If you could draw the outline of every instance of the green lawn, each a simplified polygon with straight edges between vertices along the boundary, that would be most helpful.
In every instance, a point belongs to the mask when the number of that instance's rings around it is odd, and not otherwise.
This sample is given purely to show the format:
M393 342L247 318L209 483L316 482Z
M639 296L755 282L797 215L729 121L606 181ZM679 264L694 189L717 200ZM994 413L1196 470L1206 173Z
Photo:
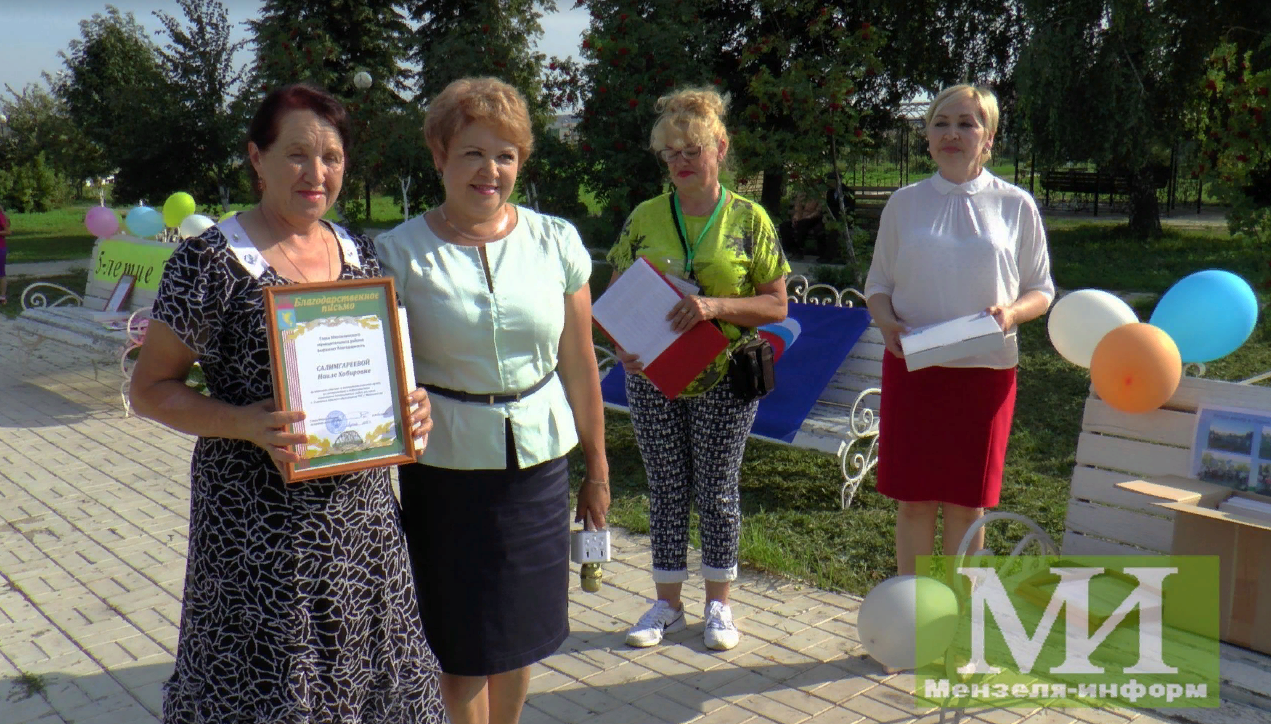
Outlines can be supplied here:
M84 259L89 257L95 240L83 224L85 215L94 202L85 202L46 212L10 213L12 229L8 237L9 250L7 261L11 264ZM367 225L376 228L390 228L402 222L403 218L400 202L388 196L374 196L372 200L373 220ZM198 212L216 219L222 213L219 205L201 205ZM127 209L115 208L122 226ZM237 204L230 206L231 210L240 211L251 205ZM334 220L336 216L333 210L329 217Z
M1209 268L1220 268L1239 274L1254 285L1260 284L1267 275L1268 253L1253 242L1231 238L1225 230L1199 232L1166 227L1163 238L1147 243L1125 237L1124 227L1106 224L1047 221L1054 279L1059 286L1070 289L1092 287L1106 289L1162 293L1187 274Z
M832 457L752 440L748 446L742 472L743 527L740 557L747 565L804 580L820 587L862 595L896 572L893 545L896 503L875 492L872 473L861 486L850 510L839 510L840 470ZM999 510L1020 513L1036 521L1057 541L1062 539L1070 482L1089 380L1088 372L1066 362L1052 350L1043 318L1022 328L1018 401ZM642 533L648 532L647 483L626 414L607 413L607 441L613 499L610 521L615 525ZM1237 381L1271 368L1271 325L1263 321L1245 346L1226 359L1209 364L1209 377ZM988 546L1003 555L1025 533L1021 525L996 523L988 533ZM573 455L574 476L580 479L584 472L580 456ZM1150 316L1151 303L1139 308L1141 319ZM694 514L691 532L697 546L697 522Z
M8 236L8 263L55 261L86 258L90 255L94 239L84 226L84 217L88 209L94 204L86 202L82 205L67 206L50 212L10 213L11 230Z

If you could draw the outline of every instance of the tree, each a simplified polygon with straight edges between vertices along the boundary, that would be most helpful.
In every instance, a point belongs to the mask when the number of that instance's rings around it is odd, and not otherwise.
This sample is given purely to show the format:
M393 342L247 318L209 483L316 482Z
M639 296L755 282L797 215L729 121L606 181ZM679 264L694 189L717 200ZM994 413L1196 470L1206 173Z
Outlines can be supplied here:
M534 115L543 115L541 68L547 58L534 50L534 43L542 34L541 19L544 13L556 11L555 0L506 0L496 3L473 0L408 0L409 16L418 24L410 39L410 58L419 65L418 99L424 102L434 97L451 82L461 77L484 76L497 77L513 85L524 94Z
M64 103L40 85L30 84L19 93L6 85L7 97L0 97L0 112L7 118L0 133L0 168L14 168L33 165L42 153L48 164L56 174L70 181L80 194L86 179L100 178L109 174L111 168L106 165L100 148L86 137L71 119Z
M739 175L763 175L762 205L775 217L780 217L790 172L788 159L811 159L809 146L819 146L820 172L798 171L803 192L815 194L810 180L823 181L833 154L844 163L859 144L895 127L891 110L918 91L962 80L1006 75L1017 41L1012 0L929 0L900 4L874 0L828 3L811 0L704 0L695 4L671 0L587 0L593 20L584 38L581 65L559 61L547 76L550 101L564 107L581 103L580 149L595 160L588 167L589 184L610 215L622 216L641 200L661 191L664 170L644 147L655 116L652 107L659 94L683 85L712 85L732 98L728 127L744 146L738 147ZM797 107L759 98L776 86L821 104L839 103L832 121ZM863 60L883 36L889 38L886 62ZM822 92L832 87L855 89L851 97L829 102ZM831 146L826 124L851 133ZM759 72L776 83L752 83Z
M64 201L68 192L68 185L64 179L45 163L45 154L40 153L28 163L14 167L0 167L0 203L11 210L20 212L41 211L51 211Z
M1090 0L1086 2L1054 4L1048 0L1022 0L1031 34L1021 54L1016 74L1021 110L1039 157L1050 163L1089 162L1112 174L1129 178L1130 233L1142 239L1157 236L1161 230L1156 190L1170 149L1179 139L1191 135L1187 115L1179 111L1190 106L1205 68L1204 60L1226 29L1247 21L1245 2L1195 3L1188 0Z
M235 67L233 57L248 41L230 42L231 27L225 7L219 0L177 0L189 25L185 28L175 17L163 12L154 12L170 38L167 46L157 52L170 81L179 90L180 134L167 134L156 143L165 147L160 152L181 156L189 167L192 184L191 191L200 192L215 189L224 210L230 202L230 189L236 185L232 179L239 173L245 124L243 108L234 105L234 94L245 73L243 67Z
M440 183L434 180L431 185L426 182L437 178L432 172L433 166L430 152L422 137L423 110L411 103L401 103L384 117L383 150L378 153L383 163L378 171L394 176L401 194L404 219L409 219L412 208L418 208L423 202L436 200L440 190Z
M852 225L842 181L843 164L854 154L853 148L867 141L861 123L865 110L853 104L858 85L878 74L881 64L874 54L882 43L882 36L867 22L849 28L846 14L816 7L816 3L771 0L761 4L766 21L777 32L759 37L741 49L740 69L751 77L745 89L751 102L740 114L749 122L736 136L736 146L743 161L743 174L779 168L805 198L834 200L824 209L840 236L849 271L860 276L852 236ZM765 173L765 197L768 181Z
M614 227L640 202L663 191L665 168L647 148L650 130L657 116L654 105L659 96L684 85L710 85L714 79L711 69L719 35L701 22L709 13L699 13L693 4L672 0L588 0L592 22L581 43L582 65L553 60L557 67L550 82L556 104L582 101L578 147L585 162L585 178Z
M578 151L560 140L552 128L559 106L553 107L551 94L545 92L543 69L548 60L533 47L543 32L540 22L543 14L557 9L554 0L512 0L495 4L470 0L414 0L408 3L411 18L418 23L411 41L411 58L421 67L416 104L426 104L454 80L465 77L496 77L516 87L526 97L536 138L535 151L521 172L520 187L528 202L544 212L577 219L586 211L579 199ZM440 198L440 185L430 172L424 185L428 195Z
M854 78L850 108L861 115L858 120L866 140L895 132L895 111L901 103L917 95L959 82L998 80L1009 76L1020 39L1017 4L1012 0L912 0L903 4L880 0L773 2L769 0L723 0L709 13L721 38L713 69L743 108L754 104L747 87L757 64L778 77L791 60L809 52L809 61L817 52L817 44L808 41L803 30L828 17L847 29L867 29L854 37L854 46L886 36L888 53L871 66L866 76ZM767 113L758 123L746 116L737 120L758 138L794 133L798 125L798 114ZM763 206L779 214L789 172L776 162L763 168Z
M143 188L151 187L177 170L173 161L166 162L163 168L149 167L136 156L137 148L153 139L156 129L166 128L168 110L175 101L175 96L158 63L157 51L131 13L122 14L114 6L106 5L106 15L98 14L80 22L81 39L71 41L67 52L59 53L67 68L67 73L48 80L56 96L64 102L70 117L87 138L101 150L106 168L118 169L116 195L126 198Z
M258 19L247 22L255 35L256 57L251 76L256 89L261 95L273 87L303 81L317 85L346 100L362 96L353 85L354 75L361 70L370 74L381 94L399 94L406 90L410 75L403 65L405 40L410 30L396 0L346 0L337 4L326 0L264 0Z
M401 106L411 75L402 63L406 59L405 42L411 30L396 0L346 0L337 4L326 0L265 0L259 19L247 22L255 33L256 55L249 88L242 101L252 108L270 88L297 82L308 82L326 89L345 102L353 122L355 144L348 151L346 182L360 180L364 192L366 217L359 216L362 207L353 204L346 209L354 223L368 217L372 190L383 169L383 154L387 149L386 129L390 124L386 120ZM367 89L359 89L353 84L357 72L368 72L373 82Z
M1264 244L1271 243L1271 126L1265 120L1271 109L1271 64L1258 66L1254 51L1239 52L1236 42L1224 42L1211 54L1202 90L1207 102L1207 111L1201 120L1202 160L1194 175L1202 176L1212 184L1211 189L1230 207L1229 226L1233 236L1246 236ZM1271 49L1270 37L1258 50L1264 53Z

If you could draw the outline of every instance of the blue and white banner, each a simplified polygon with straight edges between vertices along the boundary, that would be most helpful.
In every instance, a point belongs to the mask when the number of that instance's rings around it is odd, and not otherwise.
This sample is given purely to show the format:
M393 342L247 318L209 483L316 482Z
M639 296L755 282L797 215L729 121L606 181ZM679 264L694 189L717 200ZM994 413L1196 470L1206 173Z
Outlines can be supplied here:
M777 358L775 367L776 387L773 393L761 401L752 433L792 443L795 435L825 388L869 325L870 317L867 309L789 303L787 319L780 323L761 327L759 333L773 345ZM620 365L616 365L602 380L602 395L606 403L626 408L625 373Z

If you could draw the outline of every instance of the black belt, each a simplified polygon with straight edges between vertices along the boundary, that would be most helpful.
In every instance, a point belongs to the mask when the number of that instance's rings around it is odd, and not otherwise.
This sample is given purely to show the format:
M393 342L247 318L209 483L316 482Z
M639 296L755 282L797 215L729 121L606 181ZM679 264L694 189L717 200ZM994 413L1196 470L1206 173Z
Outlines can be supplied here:
M555 374L554 370L529 388L520 392L508 394L502 393L473 393L445 388L427 384L422 385L428 392L451 399L463 402L486 404L505 404L519 401L539 390L549 383Z

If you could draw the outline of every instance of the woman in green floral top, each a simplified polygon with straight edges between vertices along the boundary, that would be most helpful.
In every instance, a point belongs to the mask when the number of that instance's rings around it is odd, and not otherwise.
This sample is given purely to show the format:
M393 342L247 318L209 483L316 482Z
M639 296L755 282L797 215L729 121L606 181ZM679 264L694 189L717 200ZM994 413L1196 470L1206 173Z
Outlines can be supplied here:
M728 603L730 582L736 578L740 526L739 469L759 401L738 398L728 377L729 353L755 334L755 327L784 320L787 312L785 277L790 270L771 221L762 206L721 187L718 174L730 144L722 118L726 107L718 92L688 88L659 99L660 116L652 131L650 147L667 165L675 191L643 202L632 212L608 258L617 277L642 255L662 271L696 286L667 316L675 331L684 331L704 320L716 322L732 344L674 400L669 400L641 374L642 360L619 350L627 375L627 395L637 441L649 480L653 573L659 599L628 633L627 644L643 648L661 642L664 633L683 629L686 623L679 595L687 577L688 520L693 497L698 505L703 554L702 573L706 581L705 644L714 650L732 649L740 640Z

